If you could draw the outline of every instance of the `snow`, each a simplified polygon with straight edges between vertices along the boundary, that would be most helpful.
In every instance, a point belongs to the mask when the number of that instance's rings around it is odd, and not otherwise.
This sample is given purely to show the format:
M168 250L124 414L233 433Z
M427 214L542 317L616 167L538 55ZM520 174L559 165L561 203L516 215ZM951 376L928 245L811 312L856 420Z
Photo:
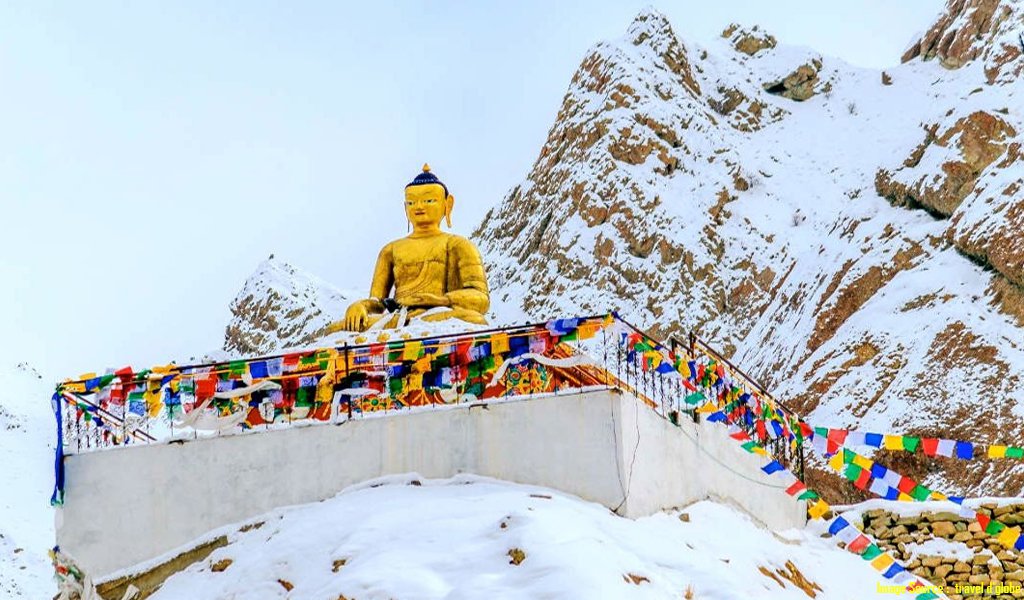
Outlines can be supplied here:
M633 521L616 516L606 508L557 491L468 475L432 481L413 475L389 477L355 486L324 502L280 509L249 521L263 525L243 532L236 525L227 546L168 580L152 599L203 598L263 599L386 598L448 599L471 598L681 598L690 587L694 598L713 600L742 597L804 599L806 594L784 578L781 585L761 573L757 568L784 569L788 560L823 590L819 598L871 598L880 577L865 561L810 533L796 530L775 534L756 526L748 517L729 507L707 502ZM519 565L510 564L510 550L521 549L525 557ZM210 566L228 558L233 562L223 572L213 572ZM680 521L680 512L688 514L689 522ZM290 593L281 582L294 586Z
M29 366L0 368L0 491L0 598L25 598L31 600L51 597L56 589L52 577L53 570L46 552L52 547L54 538L53 512L48 505L53 483L53 445L55 438L55 424L48 400L51 393L50 384Z
M1020 85L988 85L981 60L952 71L920 59L886 69L892 85L883 85L880 70L862 68L784 42L747 57L723 38L704 46L677 39L659 14L646 10L623 37L594 45L570 83L559 117L533 170L488 217L475 234L492 278L495 314L544 319L557 314L603 311L612 308L642 328L682 336L693 329L783 399L805 396L814 387L805 418L819 425L897 433L947 428L950 414L984 414L983 425L958 435L986 443L1013 443L1012 433L1024 426L1024 347L1020 343L1020 326L994 303L990 288L994 275L964 257L948 241L949 230L984 238L1015 204L998 194L1019 176L1019 169L991 167L951 220L937 220L924 211L895 207L875 191L875 176L884 168L901 182L942 175L944 160L959 157L959 149L932 146L917 166L904 167L906 159L926 137L925 127L938 123L940 133L969 113L984 109L1023 131ZM815 95L801 103L766 93L762 87L815 60L822 61ZM638 165L616 157L616 145L626 138L633 149L648 144L656 148ZM987 493L938 474L933 484L951 493ZM743 108L756 101L761 106L759 126L743 130ZM715 105L731 89L747 98L727 115ZM680 74L687 63L701 91L697 95ZM647 240L656 242L649 256L638 256L634 246ZM658 155L663 152L678 165L666 175ZM734 173L744 175L751 187L742 191L733 186ZM533 253L519 251L523 239L541 240ZM966 356L949 365L949 346ZM679 138L671 144L650 120ZM862 359L856 349L871 346L874 358ZM1021 468L1007 463L1002 481Z

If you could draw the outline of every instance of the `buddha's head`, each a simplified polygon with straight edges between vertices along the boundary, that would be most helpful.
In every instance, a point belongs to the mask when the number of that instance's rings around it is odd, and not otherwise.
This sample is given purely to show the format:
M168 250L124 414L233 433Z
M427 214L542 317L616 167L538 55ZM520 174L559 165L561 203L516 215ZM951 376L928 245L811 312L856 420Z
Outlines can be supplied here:
M408 221L419 231L439 228L442 217L446 220L447 226L451 228L451 213L455 198L449 193L447 188L430 170L429 165L425 164L422 172L415 177L405 188L405 209Z

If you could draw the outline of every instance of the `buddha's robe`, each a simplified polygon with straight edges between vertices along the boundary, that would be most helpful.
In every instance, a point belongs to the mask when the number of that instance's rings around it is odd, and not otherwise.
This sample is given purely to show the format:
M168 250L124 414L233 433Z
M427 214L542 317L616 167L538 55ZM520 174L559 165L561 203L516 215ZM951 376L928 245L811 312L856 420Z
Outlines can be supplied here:
M410 318L421 314L432 307L409 305L405 300L414 294L426 293L446 296L452 304L447 311L430 315L428 321L458 318L472 323L485 324L485 314L489 307L489 293L485 274L479 251L467 238L442 232L428 237L407 237L390 242L381 250L376 263L370 297L384 299L394 289L394 297L400 304L408 306Z

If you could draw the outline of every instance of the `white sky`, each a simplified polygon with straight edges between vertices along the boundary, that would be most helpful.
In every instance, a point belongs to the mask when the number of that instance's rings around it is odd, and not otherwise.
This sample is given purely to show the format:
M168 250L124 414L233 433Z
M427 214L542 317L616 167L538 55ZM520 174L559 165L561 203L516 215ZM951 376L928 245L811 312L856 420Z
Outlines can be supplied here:
M455 231L467 236L489 208L528 173L552 123L573 72L593 43L622 35L645 1L378 2L349 6L331 2L32 2L0 4L0 335L0 362L29 360L54 378L131 363L141 367L219 347L231 300L258 262L271 253L344 287L367 289L374 256L382 244L405 233L401 190L427 160L456 196ZM805 45L861 66L894 65L912 36L926 27L944 4L941 0L834 2L784 0L699 2L655 2L685 42L703 43L717 36L730 21L762 25L783 43Z

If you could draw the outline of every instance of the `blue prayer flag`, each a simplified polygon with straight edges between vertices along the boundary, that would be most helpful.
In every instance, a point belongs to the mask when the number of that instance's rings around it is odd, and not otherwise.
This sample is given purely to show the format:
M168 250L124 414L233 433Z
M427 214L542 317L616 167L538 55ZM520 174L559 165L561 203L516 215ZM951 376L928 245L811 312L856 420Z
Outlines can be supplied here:
M250 374L253 379L258 379L267 378L269 375L266 361L256 361L249 364L249 368Z
M898 563L894 563L883 573L883 577L887 579L891 579L901 572L905 570L903 566Z
M850 525L850 524L845 518L841 516L837 516L830 525L828 531L830 535L835 535L841 530Z
M973 445L969 442L957 441L955 447L957 458L965 460L971 460L974 456L974 452Z
M771 474L782 470L785 468L777 460L773 460L766 465L760 469L767 474Z
M872 447L876 448L880 448L883 440L883 435L876 433L865 433L865 444Z

